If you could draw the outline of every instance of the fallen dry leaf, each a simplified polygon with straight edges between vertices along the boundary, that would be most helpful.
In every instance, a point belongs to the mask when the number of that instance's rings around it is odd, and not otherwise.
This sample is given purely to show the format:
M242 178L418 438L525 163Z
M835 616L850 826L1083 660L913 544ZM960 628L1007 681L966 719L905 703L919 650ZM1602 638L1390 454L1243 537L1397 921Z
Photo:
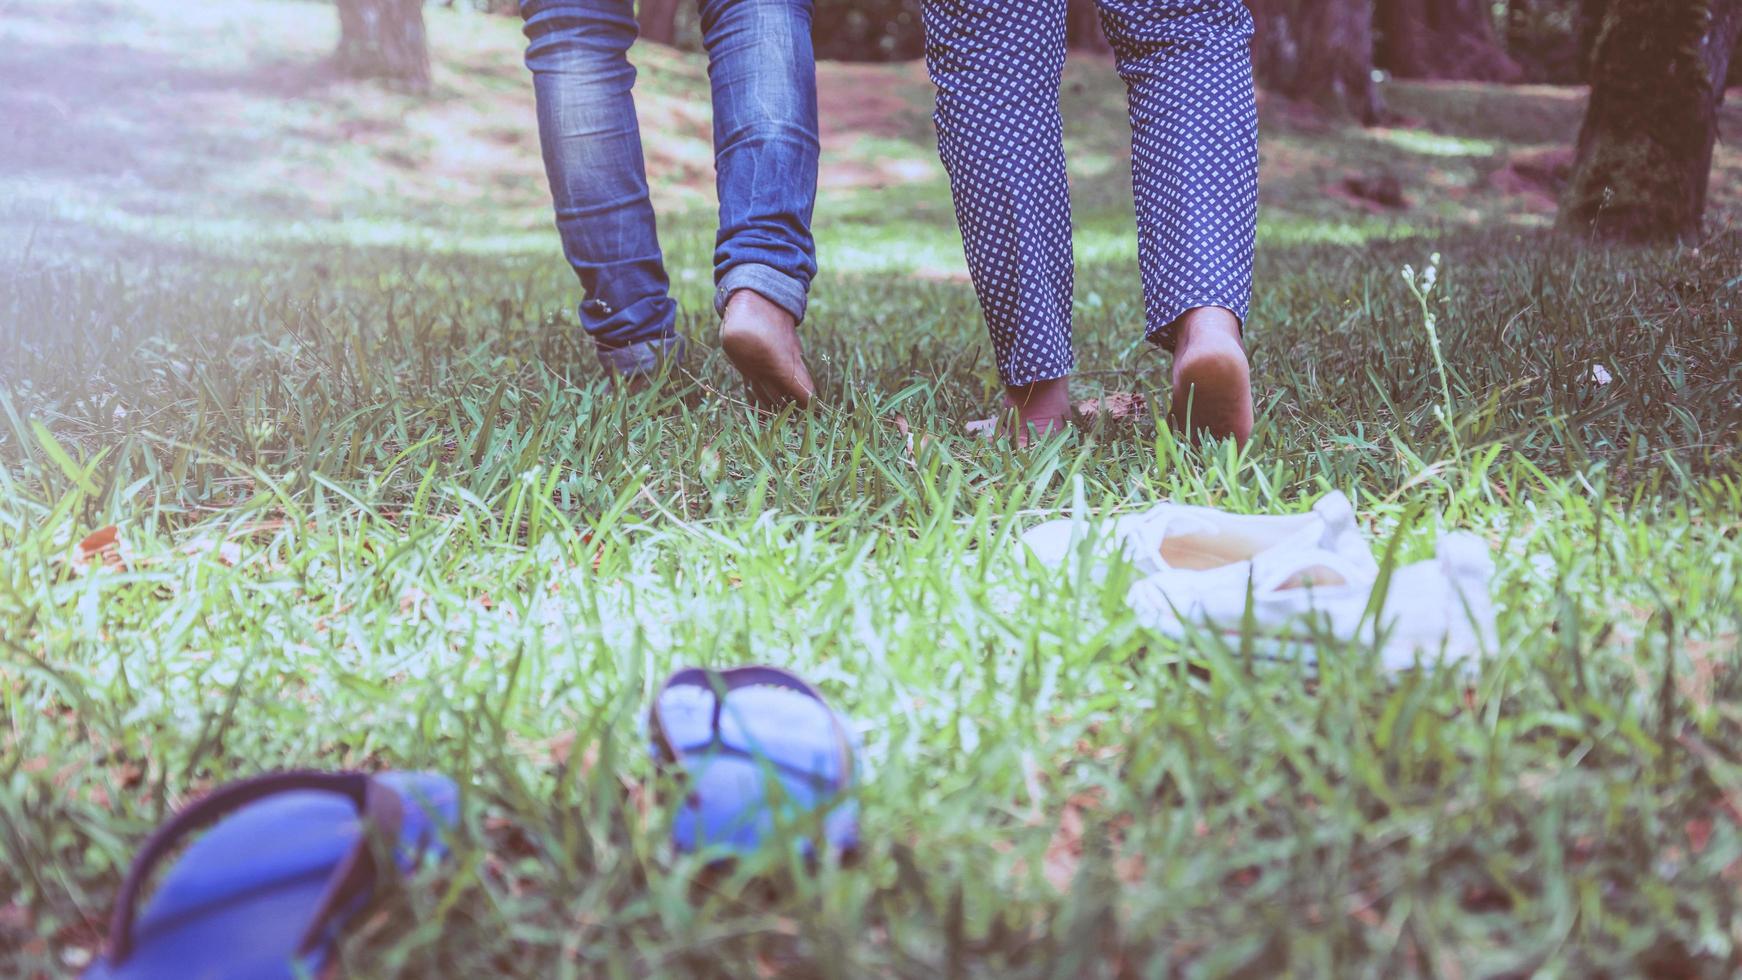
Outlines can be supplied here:
M108 525L89 534L76 545L71 560L72 565L81 571L98 565L120 571L126 570L131 556L119 536L116 525Z
M420 613L429 599L428 594L419 588L413 586L406 589L399 597L399 608L402 614L413 614Z
M1062 893L1069 890L1081 865L1092 816L1105 808L1104 794L1098 790L1088 790L1074 795L1067 799L1059 815L1042 860L1042 873L1050 885ZM1120 855L1119 848L1131 821L1130 815L1122 814L1100 823L1099 831L1105 835L1102 845L1113 855L1112 867L1116 878L1128 885L1142 879L1146 866L1140 855ZM1016 864L1016 874L1025 874L1024 864L1019 860ZM1046 816L1036 813L1036 819L1044 820Z
M1043 872L1050 885L1061 892L1067 891L1075 875L1083 853L1085 824L1081 807L1073 803L1067 803L1047 848L1044 860Z
M1689 841L1689 848L1693 854L1698 855L1702 853L1709 842L1712 830L1712 823L1709 819L1697 818L1687 821L1685 828Z
M1076 415L1084 422L1091 422L1102 418L1110 422L1131 424L1142 420L1148 416L1148 406L1146 397L1140 393L1120 392L1108 392L1099 397L1078 402L1074 407Z
M997 438L999 423L999 417L995 416L987 418L974 420L965 423L964 430L967 434L990 440Z
M909 422L904 414L898 414L893 418L893 423L905 439L907 452L910 457L916 456L918 451L924 448L930 439L927 435L921 432L916 439Z
M597 572L604 557L605 547L603 542L595 542L593 533L585 530L581 535L581 544L594 544L594 552L591 563L592 570Z
M79 542L78 548L81 553L89 555L103 550L115 544L118 539L118 528L114 525L109 525L91 533Z
M576 737L574 732L565 732L545 741L543 748L546 763L550 765L561 766L566 763L572 750ZM591 767L584 763L584 768Z
M1693 665L1691 676L1677 676L1678 687L1683 695L1702 710L1709 709L1714 703L1718 683L1729 670L1737 652L1742 646L1737 633L1732 632L1719 635L1709 640L1688 637L1685 641L1687 654Z

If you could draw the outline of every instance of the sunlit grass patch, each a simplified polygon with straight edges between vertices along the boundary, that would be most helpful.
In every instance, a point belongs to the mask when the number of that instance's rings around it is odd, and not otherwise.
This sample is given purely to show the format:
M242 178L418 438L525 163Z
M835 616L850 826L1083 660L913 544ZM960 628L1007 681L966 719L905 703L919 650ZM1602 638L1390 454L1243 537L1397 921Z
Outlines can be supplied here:
M1451 136L1411 129L1382 128L1370 131L1373 137L1413 153L1433 157L1471 157L1492 155L1498 146L1493 141Z

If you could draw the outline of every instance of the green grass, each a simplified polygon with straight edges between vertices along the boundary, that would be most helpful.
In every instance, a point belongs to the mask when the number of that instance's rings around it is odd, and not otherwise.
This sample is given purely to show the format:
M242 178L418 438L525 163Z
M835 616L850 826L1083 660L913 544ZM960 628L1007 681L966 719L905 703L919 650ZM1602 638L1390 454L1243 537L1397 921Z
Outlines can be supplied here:
M819 219L824 262L807 341L828 409L770 422L748 411L709 336L706 211L675 213L662 227L698 356L662 389L628 397L609 391L572 316L576 290L533 206L517 195L480 202L437 232L389 201L295 235L261 223L259 250L177 217L91 227L60 203L9 212L17 238L0 263L0 974L62 975L89 957L121 873L147 831L207 786L281 766L430 768L465 786L465 828L452 863L415 879L343 946L351 976L731 976L1730 975L1742 962L1736 877L1742 866L1742 622L1742 349L1742 235L1720 233L1696 250L1602 251L1558 239L1479 196L1476 218L1367 216L1311 195L1332 167L1394 165L1464 181L1435 141L1281 122L1267 126L1266 154L1307 161L1268 184L1252 335L1263 416L1250 449L1182 447L1156 422L1100 426L1017 456L958 434L994 402L989 359L938 177L827 195ZM1386 677L1360 647L1330 658L1321 677L1253 665L1235 648L1146 636L1124 612L1125 578L1059 580L1014 560L1014 535L1073 506L1108 514L1163 497L1252 511L1296 512L1333 487L1351 494L1379 545L1419 560L1443 528L1475 529L1495 546L1501 648L1467 686L1451 675ZM672 793L652 772L640 727L652 691L674 665L784 664L815 680L861 732L865 853L856 866L751 881L784 863L772 855L707 888L667 843ZM1070 101L1084 247L1077 290L1082 389L1157 391L1163 365L1136 339L1140 313L1117 134L1118 82L1073 65ZM1429 132L1512 151L1532 144L1493 105L1544 109L1541 94L1408 102ZM1443 253L1435 301L1453 410L1447 419L1420 312L1397 272ZM76 568L75 542L112 523L124 545L124 568ZM923 142L886 133L832 149L837 161L930 153ZM509 29L489 21L488 43L510 50ZM695 73L662 75L674 101Z

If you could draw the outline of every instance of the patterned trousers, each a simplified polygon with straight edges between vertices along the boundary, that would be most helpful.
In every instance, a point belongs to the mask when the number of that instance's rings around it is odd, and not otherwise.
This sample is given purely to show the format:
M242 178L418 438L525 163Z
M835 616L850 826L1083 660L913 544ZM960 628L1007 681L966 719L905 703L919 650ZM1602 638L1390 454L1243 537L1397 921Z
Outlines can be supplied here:
M1009 386L1065 377L1075 369L1071 332L1073 273L1070 205L1058 91L1065 55L1066 0L925 0L928 69L938 92L935 121L971 275L989 328L1001 380ZM1257 123L1249 44L1254 23L1242 0L1098 0L1102 23L1128 91L1138 242L1149 340L1171 349L1173 325L1187 310L1206 306L1225 307L1245 322L1250 295L1257 200Z

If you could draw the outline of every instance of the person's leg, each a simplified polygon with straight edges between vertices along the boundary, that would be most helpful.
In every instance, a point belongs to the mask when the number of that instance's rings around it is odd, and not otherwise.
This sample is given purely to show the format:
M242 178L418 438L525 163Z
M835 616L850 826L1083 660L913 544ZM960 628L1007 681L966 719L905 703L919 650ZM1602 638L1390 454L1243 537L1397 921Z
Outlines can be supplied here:
M928 69L938 92L935 118L941 157L949 176L969 269L989 330L1000 378L1018 415L1019 439L1032 429L1044 434L1064 425L1069 412L1065 381L1074 369L1071 329L1073 274L1069 197L1058 96L1065 55L1065 0L925 0L924 9Z
M1249 372L1240 334L1250 299L1257 200L1257 122L1250 53L1253 20L1241 0L1100 0L1102 21L1128 89L1133 138L1133 170L1149 340L1174 352L1173 420L1194 431L1246 441L1253 424Z
M528 44L526 64L533 73L540 137L564 253L582 283L585 297L580 307L581 324L595 342L600 360L614 374L633 377L651 373L665 360L681 360L685 342L675 331L676 310L658 243L631 89L636 75L626 55L637 34L632 0L521 0Z
M810 228L816 192L819 149L817 98L811 35L812 0L700 0L700 11L714 101L714 131L720 224L715 253L716 307L721 316L721 345L760 402L809 404L814 391L796 331L806 312L810 284L816 272L815 246Z

